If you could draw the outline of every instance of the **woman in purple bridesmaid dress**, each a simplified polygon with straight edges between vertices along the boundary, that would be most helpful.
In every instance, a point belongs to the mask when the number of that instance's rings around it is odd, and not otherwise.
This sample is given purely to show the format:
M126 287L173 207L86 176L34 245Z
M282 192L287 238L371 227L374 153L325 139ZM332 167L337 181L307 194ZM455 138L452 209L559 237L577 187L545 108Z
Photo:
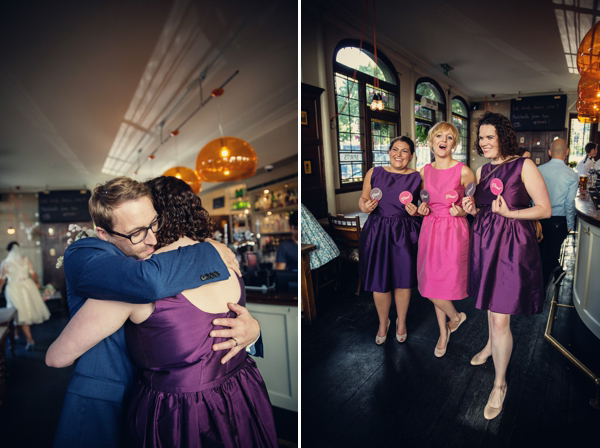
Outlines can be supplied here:
M495 382L484 410L485 419L494 419L501 411L507 390L506 372L513 345L510 323L510 315L541 313L543 305L543 286L541 264L533 220L551 217L551 205L543 177L531 159L519 157L516 134L508 118L488 111L478 122L478 140L476 147L478 153L492 161L479 168L476 175L478 185L474 197L464 197L463 208L475 217L472 234L470 293L476 299L475 307L488 311L489 336L486 346L472 358L471 365L481 365L492 355L495 371ZM531 199L536 204L530 207Z
M226 329L211 322L217 318L226 326L226 319L236 317L234 302L245 306L245 291L243 281L230 269L230 278L151 303L140 305L99 300L102 311L83 312L86 305L71 319L68 327L81 329L75 345L69 352L75 359L92 346L126 324L126 336L130 354L142 372L130 401L128 424L132 447L181 448L219 447L235 448L278 446L272 409L264 382L254 362L243 349L213 351L213 345L231 341L231 338L210 337L210 331ZM155 208L164 224L156 234L159 249L156 253L194 244L211 236L213 227L207 211L186 182L172 177L160 177L145 183L151 188Z
M389 317L393 291L397 309L396 331L396 340L401 343L407 339L406 317L412 287L416 286L416 263L417 249L421 220L417 217L417 208L416 203L419 197L421 180L418 172L407 167L414 154L414 143L410 138L403 136L392 139L389 149L390 165L386 167L378 166L370 169L365 176L362 194L358 204L361 211L371 213L363 228L359 245L359 270L365 290L372 291L379 319L379 326L375 341L378 346L385 343L390 322ZM405 192L412 194L412 199L405 193L407 202L403 205L400 195ZM370 195L377 192L376 188L380 190L379 194Z

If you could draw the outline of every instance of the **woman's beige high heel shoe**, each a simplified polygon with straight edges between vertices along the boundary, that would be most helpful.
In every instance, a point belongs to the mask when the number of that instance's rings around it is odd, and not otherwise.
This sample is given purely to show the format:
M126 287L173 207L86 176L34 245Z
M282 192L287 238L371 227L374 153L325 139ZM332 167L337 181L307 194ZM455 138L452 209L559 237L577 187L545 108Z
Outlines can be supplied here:
M396 338L399 343L403 343L407 338L407 332L401 335L397 334L398 322L398 317L396 320Z
M386 332L385 336L381 337L377 336L376 337L375 341L377 345L382 345L386 342L388 330L389 330L390 322L389 318L388 320L388 324L387 325Z

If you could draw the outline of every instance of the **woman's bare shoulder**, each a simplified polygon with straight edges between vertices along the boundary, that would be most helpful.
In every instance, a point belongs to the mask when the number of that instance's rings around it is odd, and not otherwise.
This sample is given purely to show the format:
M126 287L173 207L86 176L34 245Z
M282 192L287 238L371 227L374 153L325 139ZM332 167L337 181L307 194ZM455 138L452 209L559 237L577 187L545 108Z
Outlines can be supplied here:
M189 246L190 245L196 244L199 242L187 237L181 237L181 238L174 242L161 248L156 250L154 253L157 254L169 251L176 250L181 247Z

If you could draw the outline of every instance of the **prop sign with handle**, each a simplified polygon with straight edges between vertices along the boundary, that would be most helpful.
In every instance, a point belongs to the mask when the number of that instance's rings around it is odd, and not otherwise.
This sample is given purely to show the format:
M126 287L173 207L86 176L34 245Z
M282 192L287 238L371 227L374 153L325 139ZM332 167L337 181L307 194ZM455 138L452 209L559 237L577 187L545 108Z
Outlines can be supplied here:
M399 197L399 201L404 205L405 205L413 200L413 195L408 191L404 191L400 193Z
M382 191L378 188L373 188L370 193L370 198L376 200L381 200L382 196Z
M476 186L474 182L470 182L467 186L465 192L467 196L472 196L475 194L476 190Z
M444 196L446 201L451 204L456 202L457 201L459 197L458 193L454 190L450 190L446 191Z
M421 190L420 195L421 200L425 203L429 203L430 201L430 195L428 191L426 190Z
M490 189L493 194L497 196L499 196L503 191L503 184L501 180L497 178L495 178L491 180L490 185Z

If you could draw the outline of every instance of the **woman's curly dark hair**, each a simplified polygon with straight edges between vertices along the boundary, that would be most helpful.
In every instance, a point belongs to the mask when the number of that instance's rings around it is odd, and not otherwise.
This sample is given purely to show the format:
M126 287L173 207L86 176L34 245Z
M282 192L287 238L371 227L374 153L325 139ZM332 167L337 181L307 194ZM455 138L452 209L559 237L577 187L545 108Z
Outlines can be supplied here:
M157 234L158 248L172 243L182 237L186 236L196 241L201 241L212 236L214 225L207 210L203 208L201 199L195 195L190 186L185 181L172 177L162 176L146 181L145 185L151 189L155 209L164 222Z
M480 156L485 155L479 144L479 137L480 127L483 125L490 125L495 127L498 136L500 157L504 158L515 155L519 155L519 149L515 131L509 119L503 115L491 112L486 112L479 120L477 126L476 142L475 145L477 152Z

